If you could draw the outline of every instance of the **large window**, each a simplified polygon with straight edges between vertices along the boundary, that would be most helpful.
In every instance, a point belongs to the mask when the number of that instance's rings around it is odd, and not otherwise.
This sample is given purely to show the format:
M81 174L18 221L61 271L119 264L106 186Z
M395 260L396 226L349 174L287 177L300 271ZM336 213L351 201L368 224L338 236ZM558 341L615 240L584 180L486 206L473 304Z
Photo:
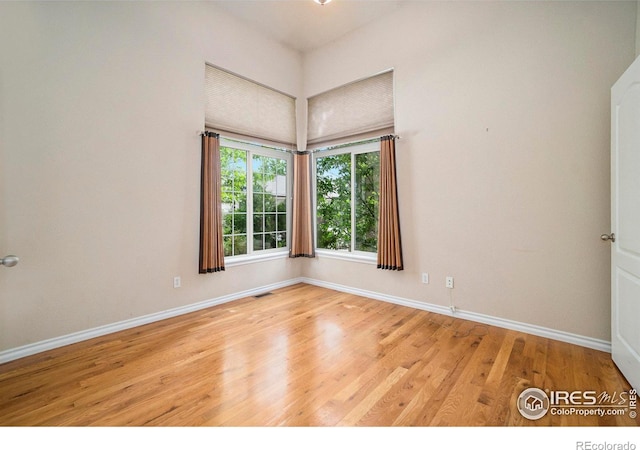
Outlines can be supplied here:
M222 187L223 238L225 257L271 252L287 248L288 236L288 200L290 155L283 151L263 146L223 139L220 148Z
M318 249L334 250L338 251L375 253L377 248L378 201L379 181L379 141L370 142L317 152L315 156L316 232Z

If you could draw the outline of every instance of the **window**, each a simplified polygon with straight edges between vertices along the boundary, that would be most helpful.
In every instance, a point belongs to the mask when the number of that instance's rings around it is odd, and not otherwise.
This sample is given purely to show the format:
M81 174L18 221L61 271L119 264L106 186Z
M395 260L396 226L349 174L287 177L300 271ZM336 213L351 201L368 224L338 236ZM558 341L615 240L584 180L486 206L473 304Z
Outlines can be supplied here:
M313 159L315 176L314 194L316 210L315 223L316 246L318 253L336 258L381 264L376 257L378 250L378 225L380 182L380 161L381 137L393 134L395 129L393 90L393 69L343 85L307 98L307 147L315 150ZM385 231L386 220L380 230ZM380 245L380 250L385 249L386 245Z
M289 175L290 154L278 149L226 139L222 139L220 147L222 190L223 238L225 257L273 252L279 249L286 249L288 245Z
M379 181L379 145L378 140L317 152L315 156L315 183L317 248L337 251L375 253L377 248L378 201Z

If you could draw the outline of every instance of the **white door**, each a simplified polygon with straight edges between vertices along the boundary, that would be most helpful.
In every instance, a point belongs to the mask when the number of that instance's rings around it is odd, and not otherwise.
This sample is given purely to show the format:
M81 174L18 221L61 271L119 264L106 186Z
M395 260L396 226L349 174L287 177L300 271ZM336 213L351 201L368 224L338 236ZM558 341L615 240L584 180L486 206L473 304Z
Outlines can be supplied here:
M612 87L611 114L612 125L611 170L612 231L615 239L611 239L612 253L612 356L615 363L633 387L640 390L640 58L638 58Z

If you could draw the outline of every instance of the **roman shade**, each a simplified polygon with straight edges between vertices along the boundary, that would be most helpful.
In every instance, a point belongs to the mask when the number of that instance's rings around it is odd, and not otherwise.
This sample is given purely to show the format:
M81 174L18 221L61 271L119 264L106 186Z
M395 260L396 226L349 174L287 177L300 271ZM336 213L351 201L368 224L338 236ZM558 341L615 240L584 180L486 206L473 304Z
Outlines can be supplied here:
M363 137L372 132L377 136L393 132L394 122L393 71L387 71L371 77L342 86L312 97L308 98L308 145L315 145L334 141L345 138Z
M205 76L205 93L206 97L205 114L205 126L218 132L230 133L249 138L265 140L273 143L294 146L296 142L295 98L241 77L207 64Z

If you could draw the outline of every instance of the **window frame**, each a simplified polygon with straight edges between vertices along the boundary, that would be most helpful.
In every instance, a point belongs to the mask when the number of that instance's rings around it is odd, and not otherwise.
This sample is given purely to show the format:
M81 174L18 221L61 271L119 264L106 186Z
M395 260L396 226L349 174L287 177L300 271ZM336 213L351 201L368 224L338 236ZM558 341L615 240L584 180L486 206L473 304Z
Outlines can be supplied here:
M313 225L316 253L319 256L371 264L377 264L377 252L368 252L355 250L355 233L356 223L355 216L356 212L355 203L355 197L356 193L355 186L356 178L355 163L356 155L361 154L375 152L380 152L380 143L379 139L374 139L350 143L329 147L321 147L317 148L312 151L312 189L314 213L313 218ZM339 155L342 154L351 154L351 196L350 200L351 208L351 241L349 250L339 250L318 248L318 219L317 214L318 210L317 199L317 159L329 156Z
M246 254L231 256L225 256L225 266L229 267L233 266L287 257L289 252L291 225L292 191L292 153L286 149L253 142L243 141L227 137L220 136L220 146L240 150L247 152L247 163L246 220L247 250ZM286 160L286 243L285 247L257 250L253 250L253 218L254 214L253 207L253 155L255 155Z

